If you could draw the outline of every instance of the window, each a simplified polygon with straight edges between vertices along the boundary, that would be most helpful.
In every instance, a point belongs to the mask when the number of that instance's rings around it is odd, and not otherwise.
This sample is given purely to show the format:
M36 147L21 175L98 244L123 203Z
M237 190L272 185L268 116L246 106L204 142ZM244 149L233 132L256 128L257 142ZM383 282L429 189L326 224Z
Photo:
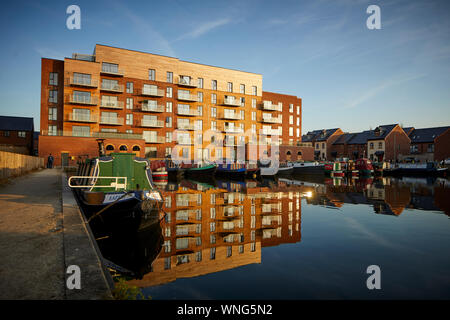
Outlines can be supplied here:
M257 95L257 87L256 86L252 86L252 95Z
M299 137L300 137L300 129L298 128L296 128L296 136Z
M428 144L427 151L428 152L434 152L434 144Z
M49 93L49 102L52 103L57 103L57 90L50 90Z
M294 108L293 104L289 104L289 112L292 113L294 112Z
M49 115L48 119L51 120L57 120L57 108L51 107L53 108L49 108Z
M293 125L294 121L293 122L293 117L291 114L289 117L289 124L292 125Z
M198 102L203 102L203 93L202 92L198 92Z
M216 104L217 102L217 98L216 94L211 94L211 103Z
M166 143L171 143L172 141L172 132L166 132Z
M72 126L72 136L79 137L89 137L90 135L90 127L88 126Z
M214 247L215 248L211 248L210 251L210 260L214 260L216 255L216 248Z
M119 86L119 84L117 80L106 79L102 79L102 80L101 88L103 89L115 91L122 91Z
M217 125L216 121L211 121L211 130L216 131L217 129Z
M149 80L155 81L155 70L153 69L149 69Z
M103 128L102 127L101 132L112 133L116 133L117 131L117 129L107 128Z
M48 128L48 135L51 136L56 136L57 134L57 126L55 125L49 125Z
M245 114L244 110L240 110L240 119L243 120L244 120Z
M252 108L256 108L256 99L252 99Z
M166 102L166 112L171 113L172 113L172 110L173 106L172 102Z
M133 123L133 114L126 114L126 124L128 125L132 125Z
M112 145L107 145L106 147L106 151L114 151L114 146Z
M198 116L202 116L203 114L202 109L203 111L203 107L202 106L198 106L197 109L197 114Z
M198 82L197 87L201 89L203 89L203 78L198 78Z
M233 92L233 86L232 82L228 82L227 85L227 91L229 92Z
M26 132L24 131L18 131L18 134L17 134L19 138L25 138L26 136Z
M381 149L382 149L382 144L383 146L382 142L379 142L378 144L378 148Z
M133 82L127 82L126 87L126 92L129 93L133 93Z
M165 156L171 155L172 151L172 148L170 147L166 147L165 150Z
M214 107L212 107L211 110L211 117L212 117L216 118L217 116L217 109Z
M251 114L251 117L252 121L256 121L256 112L253 111Z
M299 126L300 124L300 119L298 116L296 119L296 125Z
M118 64L115 64L103 62L102 65L102 70L103 72L112 73L119 73L118 66Z
M133 98L126 98L126 109L133 109Z
M52 72L50 72L49 77L49 85L56 85L54 86L58 85L58 73Z
M217 80L212 80L211 85L212 90L217 90Z
M370 146L370 149L373 149L374 148L374 144L372 141L369 146Z
M300 115L300 107L299 106L295 107L297 108L297 115Z
M72 119L76 121L90 121L90 110L88 109L80 109L74 108L72 111Z
M241 94L245 94L245 85L244 84L240 84L240 92Z
M293 136L293 127L289 127L289 136Z
M172 87L167 87L166 90L166 97L171 98L172 98L173 94L173 90Z
M173 72L167 72L167 80L165 80L169 83L173 83Z
M233 256L232 255L232 248L233 247L229 246L227 248L227 257Z
M322 149L325 149L325 143L322 143Z
M166 124L166 127L172 127L172 117L166 117L166 122L165 120Z
M211 244L215 244L216 242L216 236L213 234L211 234L210 237L210 242Z

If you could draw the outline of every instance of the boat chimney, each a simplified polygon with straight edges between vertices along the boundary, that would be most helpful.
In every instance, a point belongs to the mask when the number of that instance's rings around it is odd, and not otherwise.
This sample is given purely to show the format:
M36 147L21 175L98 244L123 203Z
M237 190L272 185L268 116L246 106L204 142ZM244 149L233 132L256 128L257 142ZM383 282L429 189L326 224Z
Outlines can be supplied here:
M96 139L97 143L98 143L99 151L99 156L101 157L106 155L104 144L104 140L106 139Z

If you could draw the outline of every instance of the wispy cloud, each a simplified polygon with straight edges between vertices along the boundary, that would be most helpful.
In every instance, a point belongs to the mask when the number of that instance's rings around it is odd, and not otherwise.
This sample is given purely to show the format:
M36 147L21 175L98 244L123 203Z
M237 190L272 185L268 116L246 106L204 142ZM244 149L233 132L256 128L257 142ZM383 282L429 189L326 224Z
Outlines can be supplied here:
M202 24L198 25L193 29L177 38L175 41L178 41L191 38L197 38L219 27L229 24L232 20L228 18L221 18L223 19L212 21L206 22Z
M388 88L396 86L406 82L412 81L420 78L424 78L425 74L415 75L405 76L400 78L398 77L387 79L383 81L375 87L370 88L361 95L356 97L349 103L343 109L349 109L354 108L358 106L377 95Z
M175 57L176 55L175 51L171 46L169 41L160 33L154 28L148 20L143 18L139 16L133 12L127 7L117 2L114 3L116 9L127 18L127 19L143 36L149 40L149 43L152 43L158 46L165 54Z

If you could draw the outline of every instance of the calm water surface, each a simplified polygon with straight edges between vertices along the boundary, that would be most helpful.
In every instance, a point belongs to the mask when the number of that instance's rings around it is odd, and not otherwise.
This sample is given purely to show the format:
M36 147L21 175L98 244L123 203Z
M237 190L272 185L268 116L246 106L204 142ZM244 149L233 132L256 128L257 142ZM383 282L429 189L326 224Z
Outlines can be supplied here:
M165 240L157 257L152 254L155 230L140 230L130 248L120 249L134 253L132 259L139 255L143 265L141 279L130 279L129 283L140 287L154 299L450 299L450 184L448 180L436 179L405 178L398 180L387 178L350 181L339 179L334 180L315 177L296 176L283 179L259 181L249 180L244 182L221 180L202 182L187 180L160 186L165 198L166 215L159 230ZM381 290L368 290L366 284L369 275L365 272L369 265L378 265L381 269ZM118 247L99 239L99 244L107 257L113 260Z

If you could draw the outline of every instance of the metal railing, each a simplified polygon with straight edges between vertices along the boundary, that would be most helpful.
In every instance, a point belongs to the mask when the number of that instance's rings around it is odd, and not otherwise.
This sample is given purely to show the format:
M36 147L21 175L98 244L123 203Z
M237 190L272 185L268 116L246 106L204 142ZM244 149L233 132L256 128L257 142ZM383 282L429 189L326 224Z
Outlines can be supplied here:
M86 122L93 123L98 122L98 118L97 115L85 114L68 113L67 115L66 113L65 121L80 122Z
M238 107L243 106L243 104L240 100L239 98L224 98L221 103L222 105Z
M225 113L221 113L220 118L224 119L235 120L241 120L241 115L238 113L227 113L223 112Z
M106 83L102 82L101 86L101 90L106 91L119 92L123 92L124 88L124 86L120 84L116 84Z
M152 120L142 119L140 123L141 126L144 127L164 127L164 121L160 120Z
M277 104L272 104L272 103L268 101L264 101L261 105L261 109L271 111L282 111L282 107Z
M124 119L122 118L115 117L101 116L100 119L100 124L117 125L123 125L124 123Z
M141 90L141 95L147 96L162 97L164 96L164 90L159 88L147 88L143 87Z
M124 102L122 101L111 101L101 100L100 105L100 107L106 108L123 109L124 105Z
M155 136L153 137L144 137L145 142L150 143L165 143L165 137L161 136Z
M181 123L177 123L177 129L184 130L195 130L195 125L192 123L187 124Z
M178 80L177 84L181 86L191 87L196 88L197 86L197 84L195 84L194 80L191 76L191 78L185 78L179 77Z
M177 115L188 116L200 116L198 110L194 109L188 109L188 110L177 108Z
M113 67L102 65L101 73L104 74L108 74L120 76L123 76L124 74L123 70Z
M98 80L96 80L84 78L74 77L72 74L69 79L69 84L75 86L95 87L98 87Z
M180 100L185 101L196 102L198 101L198 97L196 95L181 93L179 91L177 96L179 101Z
M155 104L151 104L147 102L143 102L140 108L141 111L154 112L164 112L164 106L162 105Z
M99 138L112 139L143 139L142 134L121 133L99 132L91 132L87 137ZM46 136L66 136L68 137L75 136L72 131L68 131L58 130L52 134L53 132L46 130L41 130L41 135Z
M69 187L74 188L114 188L114 190L122 189L126 189L127 185L127 177L107 177L99 176L95 177L91 176L72 176L68 179L68 183ZM89 179L93 180L92 184L84 185L73 185L71 181L75 179ZM111 185L97 185L96 187L95 182L99 179L112 179L115 180L109 184ZM119 183L119 180L123 180L123 183Z
M68 95L66 95L66 102L68 103L77 104L94 105L98 105L98 97L92 96L86 96L70 94Z
M261 122L268 123L275 123L280 124L282 123L282 119L281 116L277 118L265 116L264 116L262 117L261 118Z

